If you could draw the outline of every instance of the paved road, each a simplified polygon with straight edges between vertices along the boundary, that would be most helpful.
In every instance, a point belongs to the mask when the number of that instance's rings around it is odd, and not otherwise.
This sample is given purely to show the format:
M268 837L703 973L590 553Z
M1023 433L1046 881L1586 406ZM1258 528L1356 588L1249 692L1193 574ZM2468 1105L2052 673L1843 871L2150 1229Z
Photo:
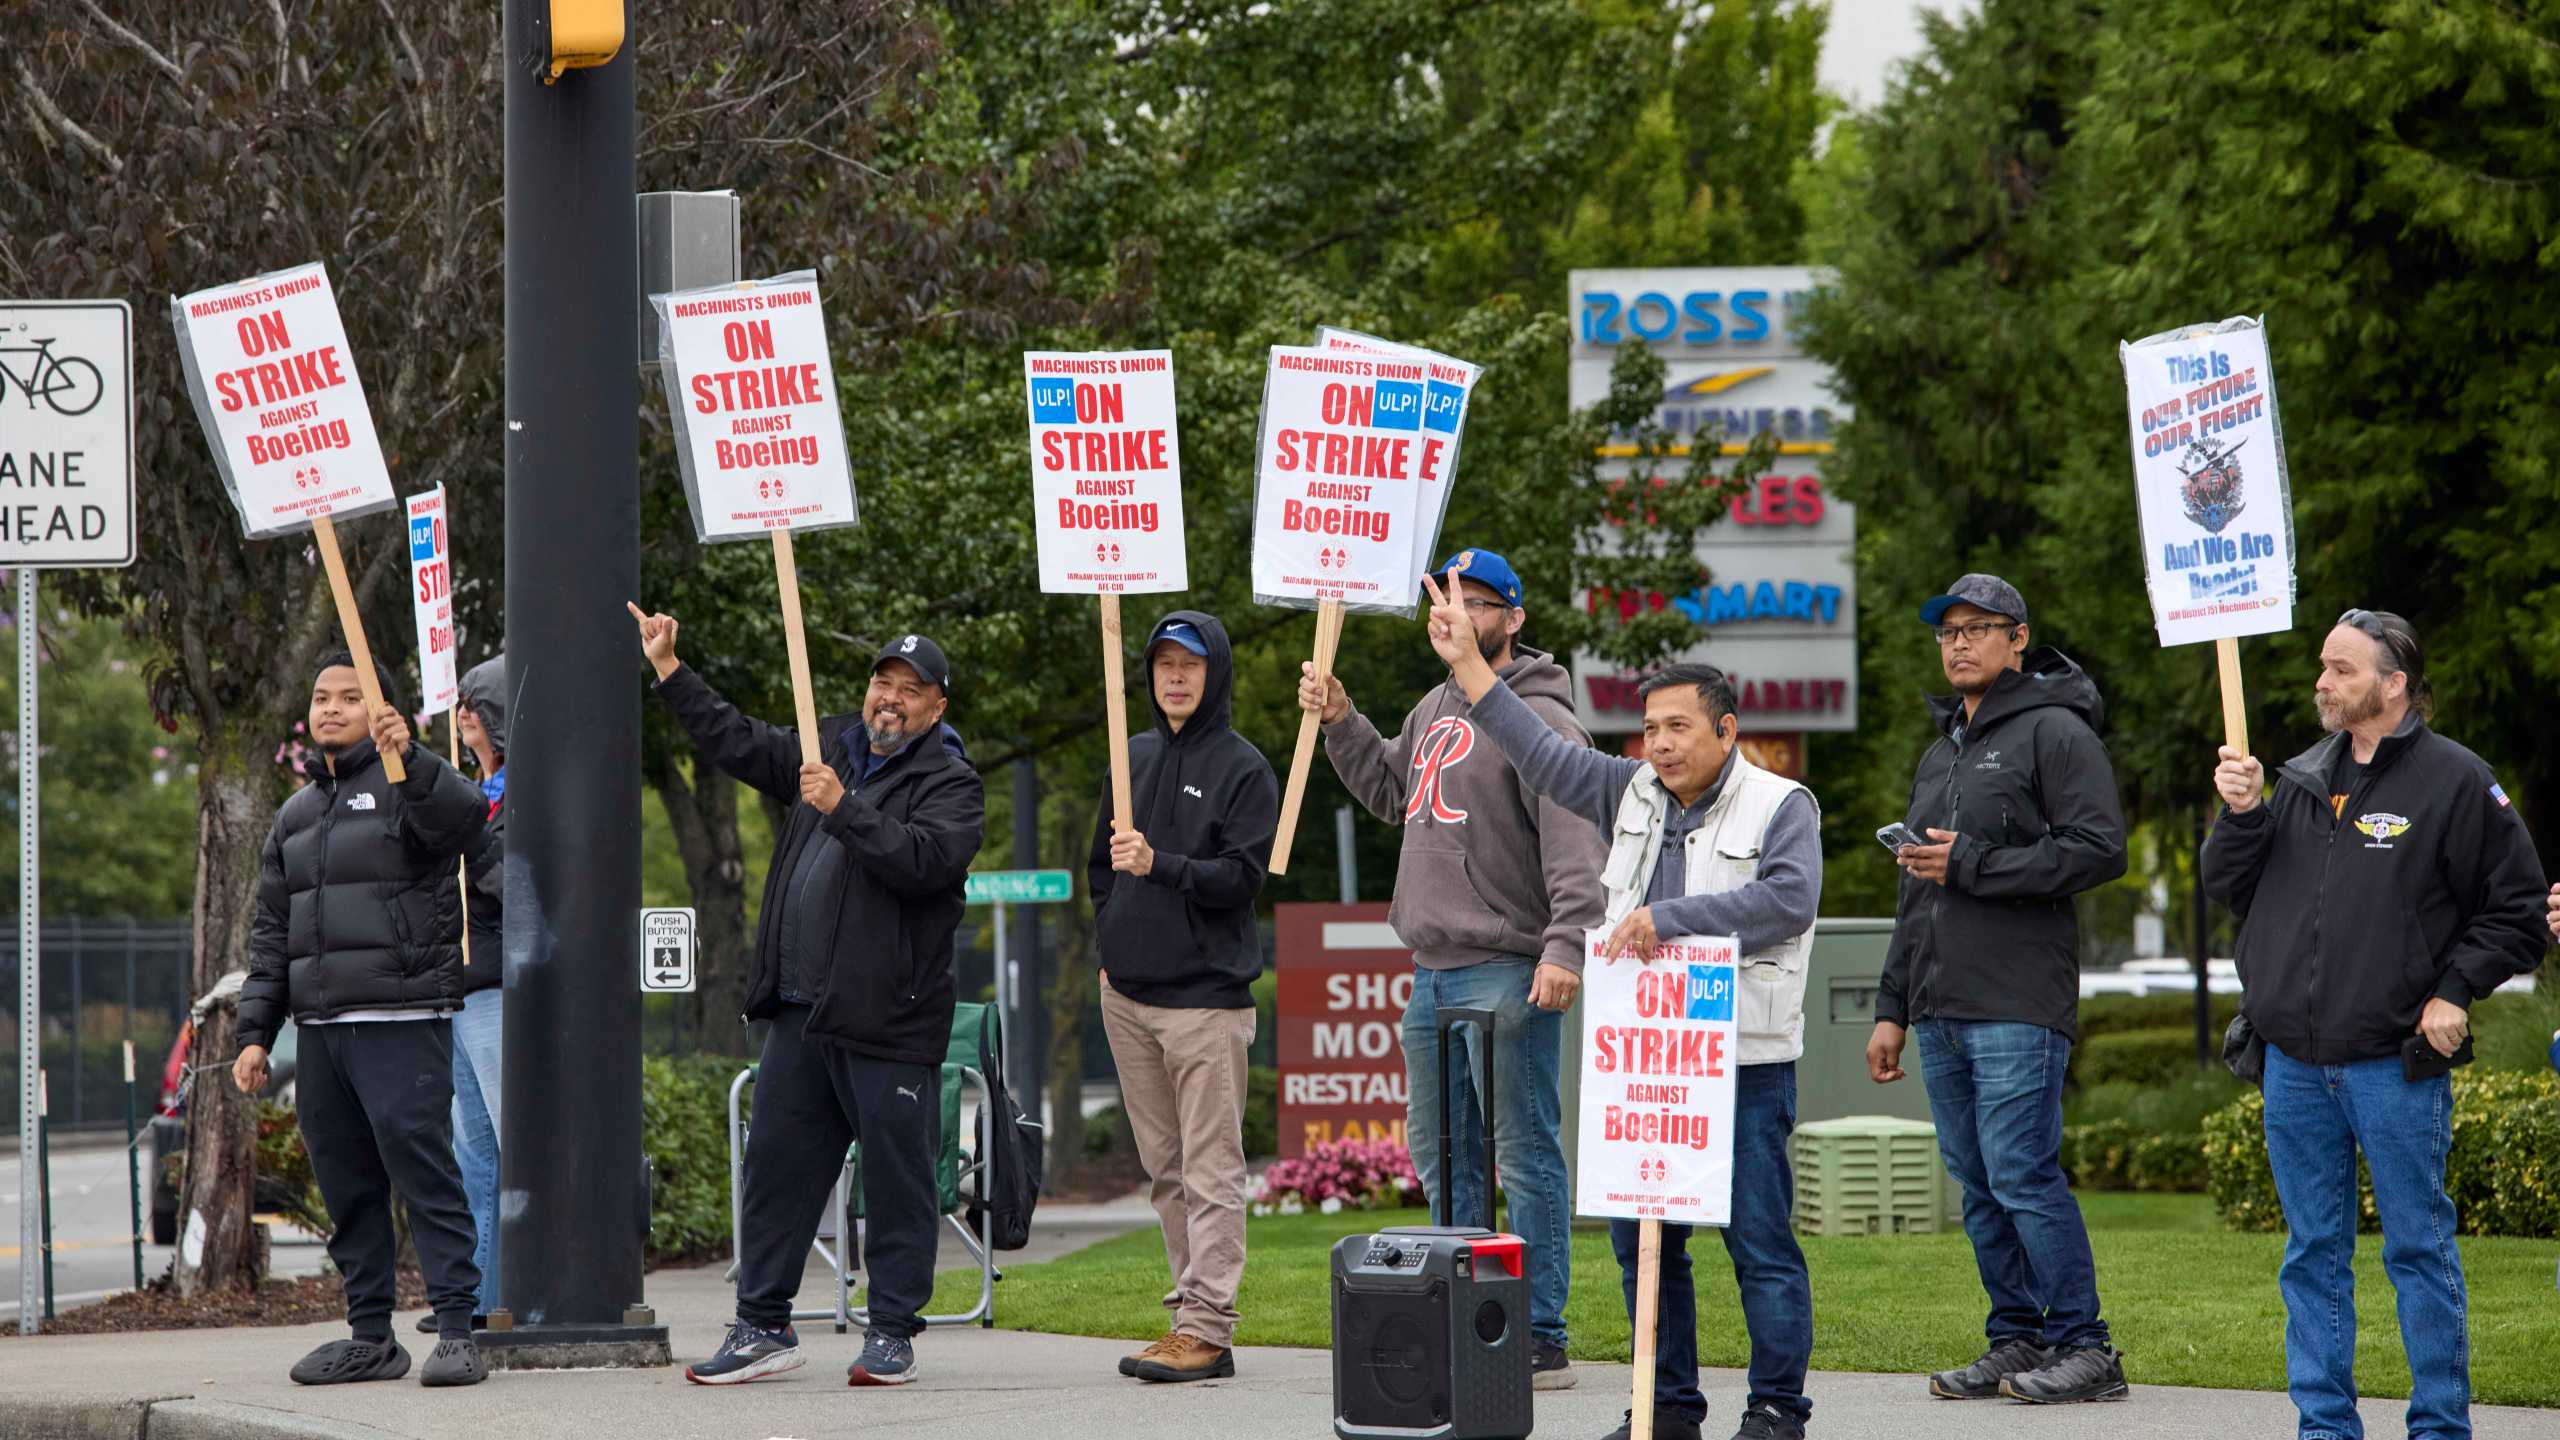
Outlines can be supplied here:
M132 1287L130 1196L125 1155L120 1134L110 1145L57 1144L51 1158L55 1219L54 1262L57 1309L93 1302ZM18 1315L23 1257L19 1253L19 1156L0 1153L0 1319L14 1325ZM281 1232L273 1245L272 1266L277 1275L297 1276L318 1272L326 1256L319 1243L297 1232ZM173 1247L144 1245L144 1279L156 1279L169 1265Z

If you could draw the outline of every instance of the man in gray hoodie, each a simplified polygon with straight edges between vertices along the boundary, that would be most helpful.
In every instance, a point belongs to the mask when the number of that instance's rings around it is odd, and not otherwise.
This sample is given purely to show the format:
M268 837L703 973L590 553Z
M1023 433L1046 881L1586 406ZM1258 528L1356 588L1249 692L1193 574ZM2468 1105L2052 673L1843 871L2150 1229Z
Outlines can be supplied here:
M1308 664L1299 701L1323 719L1327 752L1346 788L1377 817L1404 829L1389 923L1415 954L1416 969L1402 1024L1408 1092L1407 1142L1424 1189L1438 1209L1442 1097L1435 1024L1438 1007L1485 1008L1496 1012L1493 1132L1514 1225L1528 1246L1534 1385L1544 1390L1571 1386L1564 1310L1569 1289L1571 1196L1561 1143L1560 1018L1579 989L1586 929L1602 920L1600 834L1553 802L1531 792L1495 745L1479 733L1471 704L1453 683L1433 688L1407 716L1400 735L1388 740L1354 707L1337 677L1321 684ZM1591 743L1575 721L1568 674L1550 655L1516 643L1526 617L1521 582L1503 556L1476 548L1459 552L1439 567L1458 576L1477 651L1540 720L1576 746ZM1452 1207L1436 1223L1490 1216L1477 1140L1482 1114L1473 1083L1473 1037L1462 1031L1452 1057Z
M499 1151L504 987L502 930L505 817L504 803L508 705L506 659L502 652L463 674L454 718L464 745L472 754L480 787L490 804L488 821L465 863L468 912L464 1008L453 1019L454 1082L453 1125L455 1148L476 1229L476 1257L482 1278L474 1325L500 1303L498 1236Z

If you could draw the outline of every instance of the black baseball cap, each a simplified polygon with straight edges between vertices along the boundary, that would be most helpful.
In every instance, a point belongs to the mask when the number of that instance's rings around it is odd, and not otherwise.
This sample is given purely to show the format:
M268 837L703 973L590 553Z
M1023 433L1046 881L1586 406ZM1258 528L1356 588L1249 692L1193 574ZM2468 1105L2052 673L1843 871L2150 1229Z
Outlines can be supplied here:
M1925 625L1937 626L1947 610L1960 603L1968 603L2021 625L2028 623L2027 604L2016 588L1997 576L1971 572L1951 585L1946 593L1931 597L1920 608L1919 615Z
M950 686L949 665L942 651L930 640L919 634L909 633L889 642L877 654L871 670L875 675L882 665L893 660L902 661L913 667L922 678L948 693Z

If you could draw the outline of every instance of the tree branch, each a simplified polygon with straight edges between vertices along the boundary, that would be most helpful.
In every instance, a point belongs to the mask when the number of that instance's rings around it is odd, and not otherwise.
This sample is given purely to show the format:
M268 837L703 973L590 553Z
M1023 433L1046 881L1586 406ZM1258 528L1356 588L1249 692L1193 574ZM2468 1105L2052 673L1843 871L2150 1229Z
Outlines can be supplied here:
M30 104L43 120L101 163L111 172L121 172L123 163L113 150L67 116L44 89L22 55L14 63L15 74Z
M83 8L98 27L108 35L134 48L193 98L201 98L185 72L165 54L153 46L139 34L108 15L95 0L80 0Z

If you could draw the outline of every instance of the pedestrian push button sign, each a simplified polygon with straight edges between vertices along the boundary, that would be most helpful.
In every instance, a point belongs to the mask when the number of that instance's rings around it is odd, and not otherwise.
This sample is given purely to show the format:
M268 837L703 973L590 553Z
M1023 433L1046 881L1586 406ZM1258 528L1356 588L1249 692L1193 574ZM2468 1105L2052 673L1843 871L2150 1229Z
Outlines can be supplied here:
M696 990L695 965L696 912L692 908L674 907L643 909L641 932L641 987L644 992L669 993L688 993Z

